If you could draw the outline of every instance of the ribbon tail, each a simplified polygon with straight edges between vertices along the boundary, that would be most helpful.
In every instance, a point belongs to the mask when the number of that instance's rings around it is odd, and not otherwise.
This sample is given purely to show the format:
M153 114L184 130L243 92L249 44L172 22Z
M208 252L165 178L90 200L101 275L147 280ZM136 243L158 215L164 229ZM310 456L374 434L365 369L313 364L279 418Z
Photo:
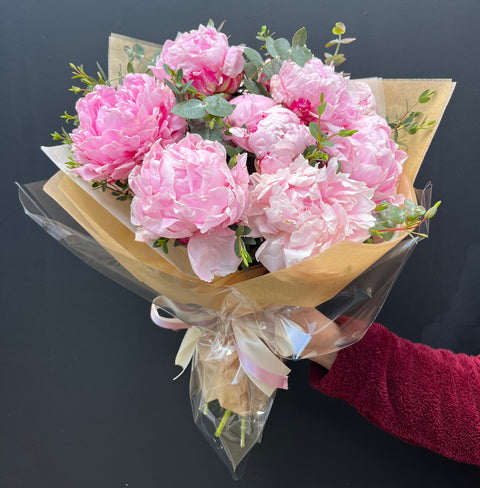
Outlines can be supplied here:
M200 329L196 327L190 327L186 332L183 339L176 356L175 361L175 365L180 366L183 370L173 379L175 380L182 375L192 359L198 341L202 333Z
M176 330L187 329L191 326L176 318L170 318L161 316L158 312L159 307L153 302L151 306L151 312L150 316L152 321L157 325L163 328L178 331Z

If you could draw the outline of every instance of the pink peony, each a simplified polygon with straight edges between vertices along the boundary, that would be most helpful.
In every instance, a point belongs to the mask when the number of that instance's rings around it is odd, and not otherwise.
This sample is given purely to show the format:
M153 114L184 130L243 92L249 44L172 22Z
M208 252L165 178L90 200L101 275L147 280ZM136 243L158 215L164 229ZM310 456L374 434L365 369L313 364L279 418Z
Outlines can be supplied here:
M326 109L321 118L323 124L327 124L341 128L353 120L357 119L365 113L371 111L374 106L374 99L367 85L363 84L359 85L351 82L340 73L336 73L333 67L325 64L318 58L312 58L302 67L292 61L286 61L278 73L271 78L271 92L273 99L287 107L300 117L303 122L307 123L318 120L318 107L321 103L321 94L326 105ZM324 125L321 129L325 131Z
M254 234L265 238L264 242L257 251L256 258L271 272L291 266L317 255L328 248L346 239L360 243L369 237L369 230L375 223L375 219L372 215L375 205L372 200L373 192L364 183L353 180L344 174L336 172L338 166L333 158L325 168L310 167L301 155L289 167L280 169L274 174L253 174L251 178L250 201L246 219Z
M125 180L133 168L142 162L144 155L155 141L159 140L162 145L178 141L186 133L186 124L185 120L170 113L175 101L174 95L164 83L158 83L154 77L143 74L128 74L121 85L116 88L98 84L93 91L77 102L76 108L80 124L72 133L74 158L81 166L73 171L86 180Z
M229 129L233 142L239 146L252 153L257 157L259 170L262 173L272 173L283 167L287 166L309 146L315 142L307 126L301 123L300 119L291 111L283 107L276 105L270 108L266 108L274 101L268 102L269 98L258 96L250 96L251 98L240 97L240 103L236 97L231 103L238 104L229 120L230 125L235 122L235 126Z
M399 150L397 145L391 138L391 129L383 118L375 114L363 117L349 125L347 129L359 131L348 137L333 137L334 147L325 148L328 153L339 160L341 164L341 171L349 174L351 178L366 183L368 187L375 190L374 201L378 203L383 200L388 200L397 205L403 203L403 195L397 195L397 186L407 154L403 151Z
M223 33L219 33L214 27L200 25L198 29L178 35L175 41L167 40L164 45L161 54L157 60L156 67L152 67L152 71L157 78L163 81L166 75L169 79L169 74L164 72L163 65L166 64L176 72L182 67L184 75L184 83L193 80L193 85L202 95L210 95L216 93L234 93L240 85L244 64L243 55L243 47L239 46L229 47L227 38Z
M230 100L231 104L235 105L235 109L229 117L228 115L228 123L234 127L241 127L246 124L247 129L253 131L259 121L265 117L265 111L278 105L273 99L265 96L253 94L246 94L234 98Z
M131 207L131 219L133 224L137 226L136 239L140 241L147 241L161 237L168 238L189 238L187 248L191 264L197 275L205 281L211 281L215 275L226 275L235 271L241 262L234 252L235 233L227 227L239 221L247 206L249 177L246 165L246 154L238 156L236 165L231 171L227 166L225 148L217 142L203 140L198 134L188 134L180 141L164 148L159 144L155 144L146 156L143 164L135 168L130 177L129 182L135 194ZM210 259L205 259L205 253L210 254Z

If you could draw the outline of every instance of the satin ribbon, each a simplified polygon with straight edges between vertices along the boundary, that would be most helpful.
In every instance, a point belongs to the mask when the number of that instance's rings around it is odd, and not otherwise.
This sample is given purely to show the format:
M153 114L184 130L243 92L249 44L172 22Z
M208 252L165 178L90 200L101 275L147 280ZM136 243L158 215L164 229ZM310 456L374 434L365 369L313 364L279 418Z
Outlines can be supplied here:
M242 325L242 321L249 320L242 317L236 320L232 319L230 324L234 343L242 368L254 384L264 393L270 397L277 388L287 389L289 368L265 345L263 341L248 328ZM158 308L170 315L183 315L191 319L196 318L195 322L199 325L198 317L191 317L192 314L198 316L200 311L195 308L188 310L182 309L179 305L165 297L157 297L153 302L151 308L151 320L160 327L172 330L187 329L175 359L175 364L183 369L175 379L182 375L193 357L196 345L202 334L201 328L195 325L190 325L175 317L163 317L158 312ZM220 320L220 314L202 308L203 319L207 319L202 325L212 325Z

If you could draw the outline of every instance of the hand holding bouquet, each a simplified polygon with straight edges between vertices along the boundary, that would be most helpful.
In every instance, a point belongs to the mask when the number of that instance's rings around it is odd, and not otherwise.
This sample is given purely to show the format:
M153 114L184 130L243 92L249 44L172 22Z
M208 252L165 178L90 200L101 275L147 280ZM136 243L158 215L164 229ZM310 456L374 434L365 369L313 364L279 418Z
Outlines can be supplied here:
M265 26L259 31L260 52L246 46L229 46L226 36L209 24L165 42L162 50L128 39L112 36L108 78L100 67L97 80L73 64L74 76L86 85L72 90L83 95L76 104L77 115L64 115L76 125L73 131L53 134L66 145L44 149L63 172L49 181L44 189L88 234L76 229L63 218L54 217L51 204L43 204L35 192L24 190L23 199L27 211L57 238L92 265L153 301L152 318L161 327L187 330L175 362L184 368L192 362L191 395L195 421L234 469L260 437L277 387L286 388L288 369L281 360L329 353L359 340L380 309L402 265L424 230L418 227L435 214L438 204L426 211L430 196L426 191L418 202L412 183L454 86L449 80L423 80L355 81L334 68L345 60L338 48L354 40L342 37L346 27L340 23L333 28L335 52L322 61L307 48L305 28L296 32L291 42L282 38L274 39ZM414 94L413 103L404 108L396 102ZM428 115L421 114L417 106L428 102ZM347 316L338 329L333 322L341 315ZM392 122L384 119L381 107L386 106ZM410 137L407 157L404 139ZM312 341L319 334L329 339Z

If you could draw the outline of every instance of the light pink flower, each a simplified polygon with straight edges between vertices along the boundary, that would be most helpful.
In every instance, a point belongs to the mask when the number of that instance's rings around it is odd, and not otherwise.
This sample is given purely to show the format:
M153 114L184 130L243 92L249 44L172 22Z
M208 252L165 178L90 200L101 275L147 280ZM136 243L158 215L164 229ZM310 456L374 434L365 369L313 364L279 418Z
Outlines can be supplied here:
M359 119L348 126L349 130L357 130L358 132L348 137L340 137L336 136L331 139L335 146L324 148L328 153L339 160L341 164L341 171L349 174L351 178L366 183L368 187L375 190L374 201L378 203L383 200L388 200L397 205L403 203L404 196L396 194L398 183L407 154L403 151L399 150L397 145L391 138L391 129L383 118L375 114L370 114Z
M73 171L86 180L125 180L133 168L142 162L144 155L155 141L159 140L161 144L168 144L179 140L186 132L185 120L170 113L175 101L174 95L164 83L160 83L153 77L142 74L128 74L117 89L104 85L97 85L92 92L79 100L76 107L79 117L80 126L72 131L73 148L75 160L82 166Z
M231 171L227 166L225 148L217 142L203 140L198 134L188 134L180 141L164 148L156 143L146 156L142 166L136 167L129 179L130 185L135 194L131 207L131 219L133 224L137 226L136 239L140 241L147 241L161 237L168 238L189 238L187 247L192 267L200 278L210 282L214 274L226 275L236 270L240 262L233 250L234 233L227 227L239 221L247 206L249 177L246 167L246 154L238 156L236 165ZM208 251L200 249L205 242L209 245L208 252L217 257L218 261L212 269L212 260L204 260L204 253ZM223 249L223 245L230 239L232 243L232 252Z
M346 240L361 242L369 237L369 229L376 223L371 211L376 207L372 200L373 190L368 189L364 183L353 180L343 173L336 173L337 165L333 158L327 166L322 168L310 167L301 155L289 167L280 169L274 174L253 174L251 178L250 201L246 219L255 236L263 236L265 240L256 253L256 258L271 272L294 265L318 254L337 243Z
M273 99L262 95L250 94L245 94L231 99L230 102L235 108L230 116L228 116L228 123L234 127L241 127L246 124L247 129L254 131L257 124L261 119L265 117L265 111L278 105Z
M178 35L175 41L167 40L164 45L161 54L157 60L156 67L152 67L153 74L160 80L170 76L164 72L163 63L167 64L172 70L177 71L182 67L184 75L184 83L193 80L193 85L202 95L210 95L214 93L234 93L240 85L244 64L243 55L243 47L239 46L229 47L227 38L223 33L219 33L214 27L200 25L198 29Z
M270 87L272 96L275 101L284 105L300 117L303 122L307 123L318 120L318 107L321 103L321 94L326 105L326 109L321 118L322 130L326 129L326 123L340 128L371 110L375 100L369 91L368 86L364 84L356 86L340 73L336 73L333 67L325 64L319 59L314 57L302 67L292 61L286 61L282 66L279 73L272 77Z
M259 171L263 173L270 173L287 166L309 146L315 142L309 130L292 111L278 105L268 108L271 103L267 97L257 96L250 96L250 98L243 97L238 106L229 118L229 122L236 125L229 129L233 143L256 155L258 162ZM231 102L237 104L237 97Z

